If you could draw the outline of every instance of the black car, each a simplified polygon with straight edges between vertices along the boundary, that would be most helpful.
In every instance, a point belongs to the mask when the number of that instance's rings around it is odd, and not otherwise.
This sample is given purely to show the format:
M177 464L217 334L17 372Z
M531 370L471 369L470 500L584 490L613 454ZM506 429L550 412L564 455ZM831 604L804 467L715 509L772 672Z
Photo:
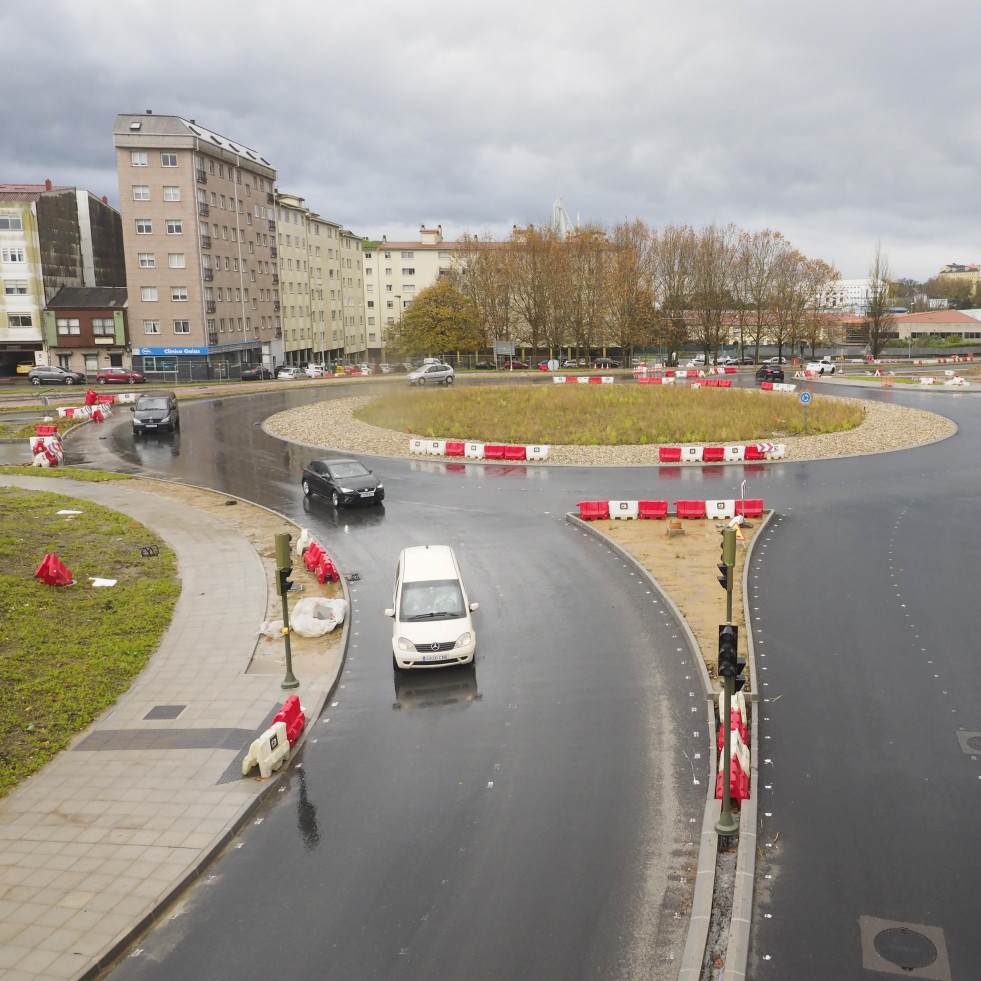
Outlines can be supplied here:
M49 384L62 384L66 385L83 384L87 381L85 374L79 372L67 370L57 366L36 366L28 372L27 377L29 382L34 385Z
M242 369L241 380L270 380L275 377L272 371L263 365L254 365Z
M353 459L326 459L312 461L302 470L301 483L304 494L309 497L315 493L329 497L336 508L357 503L381 504L384 499L383 483L358 461Z
M497 366L495 363L487 361L479 361L474 364L474 370L496 370Z
M757 371L755 376L757 381L764 382L783 382L785 377L783 369L777 366L771 365L763 365Z
M611 369L620 367L620 362L611 358L597 358L594 363L594 367L599 368L606 368Z

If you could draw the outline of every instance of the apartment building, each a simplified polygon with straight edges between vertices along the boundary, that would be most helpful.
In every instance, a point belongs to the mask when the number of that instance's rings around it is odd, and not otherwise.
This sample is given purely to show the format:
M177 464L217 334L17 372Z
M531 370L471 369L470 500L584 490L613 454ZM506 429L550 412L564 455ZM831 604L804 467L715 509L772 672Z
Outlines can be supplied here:
M420 227L420 241L390 242L386 239L363 243L365 315L370 352L377 351L374 360L380 359L386 330L397 324L403 312L420 292L435 283L439 277L449 271L453 264L453 253L459 243L443 241L442 226L433 228Z
M134 366L152 375L160 372L190 380L238 376L243 363L282 363L284 351L278 272L274 187L277 172L260 153L241 142L216 134L196 121L149 112L117 115L113 133L119 186Z
M110 344L102 337L97 348L91 335L59 351L45 343L44 320L46 305L64 287L126 287L121 215L105 199L78 188L52 185L48 180L43 184L0 184L0 375L13 375L19 366L38 363L55 363L74 370L89 371L117 362L125 348L125 333L113 331Z
M306 207L302 197L277 191L277 233L285 357L292 364L364 360L366 349L363 289L361 269L361 239L337 223L323 218Z

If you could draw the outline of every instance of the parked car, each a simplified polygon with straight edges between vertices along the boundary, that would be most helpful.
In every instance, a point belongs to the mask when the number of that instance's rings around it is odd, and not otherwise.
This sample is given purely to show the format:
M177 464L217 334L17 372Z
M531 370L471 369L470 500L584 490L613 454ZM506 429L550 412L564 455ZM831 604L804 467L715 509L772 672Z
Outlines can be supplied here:
M134 413L132 425L134 436L140 433L166 431L173 433L180 429L179 407L176 395L173 391L159 391L142 394L130 410Z
M526 370L530 367L528 363L514 359L506 358L502 364L502 368L506 369L521 370Z
M495 363L487 361L479 361L475 363L474 368L476 370L496 370L497 366Z
M316 493L330 498L335 508L358 503L381 504L384 499L384 488L381 480L356 459L323 459L311 461L302 471L301 484L304 494L309 497Z
M439 363L425 365L409 373L407 379L410 384L422 386L429 384L441 384L449 385L453 383L455 376L454 370L451 366Z
M744 356L737 359L737 363L740 365L753 365L756 363L754 358L749 356Z
M309 364L305 370L306 377L326 377L328 374L327 368L323 365Z
M783 369L777 365L763 364L757 371L755 376L757 381L764 382L783 382L785 377Z
M594 361L594 367L611 369L620 367L620 362L611 358L599 358Z
M774 356L761 363L772 365L783 365L787 363L787 358Z
M241 380L262 380L273 379L274 375L271 369L263 365L254 365L243 368L241 375Z
M66 385L81 384L86 383L86 375L80 372L67 370L57 366L35 366L27 374L28 381L33 385L50 384L62 384Z
M580 362L575 359L566 359L561 362L561 368L566 369L575 369L580 367Z
M473 663L475 654L476 640L471 614L478 609L478 604L469 601L457 560L452 548L446 545L431 545L405 548L400 555L396 571L393 606L383 612L393 619L393 661L395 669L434 668Z
M277 380L293 380L306 377L305 372L297 366L284 366L278 370L276 376Z
M806 371L811 372L815 372L821 375L826 374L835 374L836 368L830 358L826 357L816 361L811 361L806 364Z
M140 372L122 367L111 367L98 370L96 376L96 380L98 384L116 383L129 384L131 385L145 382L145 376Z

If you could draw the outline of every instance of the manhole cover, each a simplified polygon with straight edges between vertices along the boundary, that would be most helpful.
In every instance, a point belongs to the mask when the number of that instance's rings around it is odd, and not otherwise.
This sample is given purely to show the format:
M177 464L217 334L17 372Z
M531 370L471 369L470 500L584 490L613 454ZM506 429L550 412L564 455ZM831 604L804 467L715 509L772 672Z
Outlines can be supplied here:
M937 958L937 948L929 938L908 928L902 927L882 931L875 936L874 945L876 952L891 963L895 964L904 970L916 970L932 964Z
M981 735L977 735L969 738L966 741L967 746L972 750L981 751Z
M345 580L349 582L354 582L361 581L360 574L356 573L349 573L345 575Z

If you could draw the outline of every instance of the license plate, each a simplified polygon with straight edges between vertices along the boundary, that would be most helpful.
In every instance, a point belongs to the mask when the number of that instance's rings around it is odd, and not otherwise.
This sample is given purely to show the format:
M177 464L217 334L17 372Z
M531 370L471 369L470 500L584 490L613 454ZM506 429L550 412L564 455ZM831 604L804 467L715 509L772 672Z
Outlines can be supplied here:
M423 656L423 662L438 662L445 661L446 659L445 655L440 654L436 655Z
M362 498L369 498L375 496L375 492L373 491L362 491L359 496Z
M153 423L147 423L143 425L146 428L157 428L157 424Z

